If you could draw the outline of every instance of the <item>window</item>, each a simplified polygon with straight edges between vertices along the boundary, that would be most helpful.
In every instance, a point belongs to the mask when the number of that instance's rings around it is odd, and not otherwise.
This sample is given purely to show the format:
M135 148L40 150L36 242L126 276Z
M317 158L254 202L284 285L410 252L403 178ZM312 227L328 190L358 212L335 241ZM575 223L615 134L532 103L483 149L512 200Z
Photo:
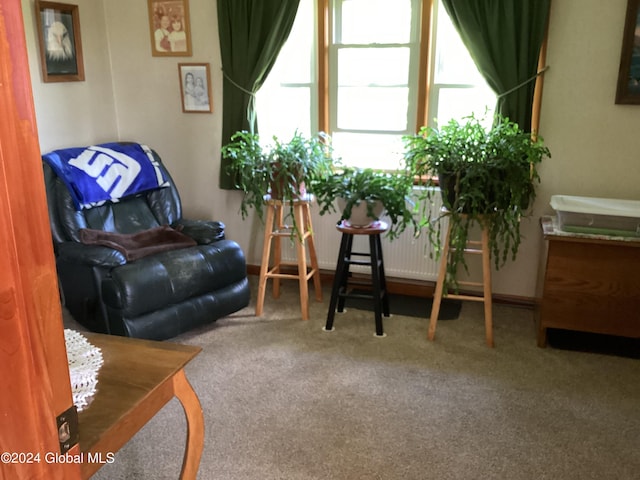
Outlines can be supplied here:
M434 15L436 27L431 37L435 47L432 51L432 76L430 80L429 113L429 123L432 127L438 124L445 124L451 119L459 119L474 113L479 119L485 115L490 125L497 99L495 94L480 74L441 2L437 1Z
M419 54L419 0L333 0L329 49L329 104L330 132L336 154L352 165L363 167L389 168L397 164L402 152L402 136L414 130L416 113L417 81L417 66Z
M415 133L421 125L417 124L418 98L426 98L429 122L445 123L452 118L461 118L472 113L482 116L488 109L489 117L496 101L495 95L481 77L439 0L433 0L433 32L428 25L421 25L421 8L428 8L431 0L301 0L296 21L290 36L265 84L257 95L259 130L262 137L276 135L282 138L290 137L296 128L306 134L325 128L332 137L335 153L348 165L391 169L396 168L402 160L402 135ZM317 58L323 53L317 44L317 1L328 7L328 86L322 99L318 93ZM428 62L420 61L420 35L428 35L433 47ZM420 69L428 64L432 65L428 99L423 91L428 85L419 85ZM328 104L328 120L325 125L319 125L319 104Z
M318 102L316 72L317 56L315 18L315 0L301 0L291 33L268 77L256 96L256 107L259 133L262 141L276 136L283 140L290 140L297 129L306 135L318 132Z

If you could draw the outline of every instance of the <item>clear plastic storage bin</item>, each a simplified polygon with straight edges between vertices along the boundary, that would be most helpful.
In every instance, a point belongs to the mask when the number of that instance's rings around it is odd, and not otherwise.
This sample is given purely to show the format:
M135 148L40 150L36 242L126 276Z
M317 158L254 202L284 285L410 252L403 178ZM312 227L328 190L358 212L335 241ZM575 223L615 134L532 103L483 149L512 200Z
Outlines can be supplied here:
M557 214L559 228L567 232L619 236L640 236L640 201L602 198L560 195L553 195L550 204Z

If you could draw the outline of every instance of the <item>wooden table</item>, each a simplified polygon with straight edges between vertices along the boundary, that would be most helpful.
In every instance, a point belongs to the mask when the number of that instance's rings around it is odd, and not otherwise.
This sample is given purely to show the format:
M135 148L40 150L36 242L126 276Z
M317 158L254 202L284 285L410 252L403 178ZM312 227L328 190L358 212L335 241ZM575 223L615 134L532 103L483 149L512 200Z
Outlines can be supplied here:
M166 404L175 396L181 403L185 412L187 423L186 445L181 474L181 479L196 479L204 442L204 419L199 399L185 376L184 366L200 352L202 348L166 342L158 342L91 333L83 333L90 343L101 349L104 361L99 371L97 390L89 404L79 415L79 445L85 459L81 469L83 478L89 478L103 465L98 462L86 462L87 454L98 455L105 461L116 452Z
M545 347L547 327L636 338L640 338L640 239L633 237L615 237L568 233L558 230L553 217L543 217L541 224L547 244L547 252L543 275L544 280L538 320L538 346Z

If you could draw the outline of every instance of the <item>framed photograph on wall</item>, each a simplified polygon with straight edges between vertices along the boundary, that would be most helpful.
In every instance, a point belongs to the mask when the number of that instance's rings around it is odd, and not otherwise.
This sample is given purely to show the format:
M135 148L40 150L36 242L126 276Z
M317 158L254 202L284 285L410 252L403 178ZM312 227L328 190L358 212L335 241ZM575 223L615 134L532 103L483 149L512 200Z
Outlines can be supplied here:
M78 6L54 2L42 1L36 1L36 17L43 82L85 81Z
M188 0L147 0L151 40L152 56L192 56L191 35L189 17L189 9Z
M210 68L208 63L179 63L178 65L182 103L182 111L186 113L212 113L211 87Z
M640 104L640 0L628 0L624 30L615 104Z

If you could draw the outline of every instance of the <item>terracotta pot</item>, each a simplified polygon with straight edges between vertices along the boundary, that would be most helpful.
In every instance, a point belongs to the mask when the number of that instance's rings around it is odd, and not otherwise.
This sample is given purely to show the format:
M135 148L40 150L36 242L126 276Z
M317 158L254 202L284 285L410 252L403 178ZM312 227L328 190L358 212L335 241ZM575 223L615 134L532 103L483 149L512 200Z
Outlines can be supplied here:
M287 190L290 187L283 181L278 182L271 182L270 186L269 193L272 199L277 200L281 200L283 197L283 191ZM306 194L306 187L303 181L297 184L299 185L293 187L296 188L297 186L296 198L303 198Z
M304 181L298 181L296 185L290 186L288 181L284 178L279 179L275 179L272 181L270 183L269 193L272 199L282 200L283 196L283 192L287 190L291 187L296 188L297 190L295 197L300 198L306 196L306 187ZM276 162L273 166L275 172L278 170L278 164ZM303 174L300 171L300 175L295 175L299 177Z

